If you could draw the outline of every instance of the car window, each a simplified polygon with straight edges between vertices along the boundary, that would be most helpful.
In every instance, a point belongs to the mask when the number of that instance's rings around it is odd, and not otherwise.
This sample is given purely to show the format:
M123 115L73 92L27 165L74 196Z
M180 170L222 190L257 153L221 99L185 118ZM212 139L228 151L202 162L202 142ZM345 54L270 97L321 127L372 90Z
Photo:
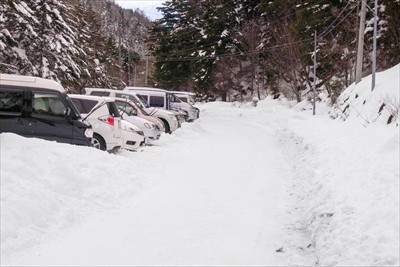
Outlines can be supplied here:
M92 91L91 90L90 95L97 96L109 96L110 94L110 92L102 91Z
M76 108L79 112L80 113L86 113L80 100L78 99L72 98L71 101L72 101Z
M117 106L116 106L115 102L107 102L107 105L109 110L109 114L113 116L114 117L120 117L119 111Z
M22 113L23 95L22 91L18 92L0 92L0 112L3 112L20 114Z
M140 102L141 106L141 107L148 108L151 106L148 104L148 100L147 96L143 95L136 94L137 97L139 102Z
M171 102L178 103L182 102L176 95L172 94L168 94L169 98Z
M133 103L138 104L139 102L134 96L126 94L118 93L116 93L116 97L118 97L128 99L132 101Z
M79 99L73 98L71 99L75 106L81 114L82 113L86 114L88 113L92 110L97 103L97 101L93 100L83 99Z
M33 94L32 109L32 113L59 116L65 116L66 114L67 109L66 107L60 98L59 95L55 94L45 93L38 93L34 92Z
M164 97L160 96L150 96L150 105L154 107L164 107Z
M188 98L186 97L181 96L179 97L181 101L182 100L184 102L188 102Z
M136 109L129 104L125 102L121 101L117 101L115 102L117 106L117 107L129 115L137 115L137 113Z
M98 102L95 100L93 100L83 99L82 102L84 109L86 112L84 113L89 113L96 105Z
M80 118L80 113L75 105L71 99L68 95L65 95L65 98L71 108L71 112L75 115L75 118Z

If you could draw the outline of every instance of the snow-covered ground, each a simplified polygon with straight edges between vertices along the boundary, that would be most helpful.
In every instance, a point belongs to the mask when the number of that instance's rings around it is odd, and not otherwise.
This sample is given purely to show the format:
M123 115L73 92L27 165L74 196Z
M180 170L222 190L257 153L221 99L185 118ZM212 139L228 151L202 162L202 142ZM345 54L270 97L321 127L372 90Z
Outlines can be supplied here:
M370 94L370 77L364 78L360 84L347 88L334 110L322 104L317 106L317 116L312 116L310 104L268 99L259 102L257 106L215 102L199 105L201 118L193 123L187 123L171 135L163 135L154 146L146 147L143 152L123 152L111 154L93 149L34 139L27 139L11 134L1 134L1 266L112 266L187 265L286 266L292 265L309 266L399 266L400 237L399 228L399 135L398 116L400 81L400 64L393 68L377 75L377 88ZM390 124L386 124L391 114L397 115Z

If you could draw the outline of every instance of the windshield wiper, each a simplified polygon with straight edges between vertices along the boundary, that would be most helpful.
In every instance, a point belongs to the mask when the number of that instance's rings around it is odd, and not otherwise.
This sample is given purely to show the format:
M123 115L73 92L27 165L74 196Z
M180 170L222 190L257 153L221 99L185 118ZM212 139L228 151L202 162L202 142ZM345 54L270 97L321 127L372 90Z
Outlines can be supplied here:
M86 116L83 120L84 121L92 114L98 109L106 104L106 101L103 101L101 104L91 110Z

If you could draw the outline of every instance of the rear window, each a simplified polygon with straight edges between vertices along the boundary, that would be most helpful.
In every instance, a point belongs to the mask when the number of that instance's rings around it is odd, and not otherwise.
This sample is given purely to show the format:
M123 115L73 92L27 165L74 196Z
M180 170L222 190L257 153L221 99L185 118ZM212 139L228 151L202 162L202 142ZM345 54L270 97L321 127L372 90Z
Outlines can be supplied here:
M81 100L83 104L84 108L86 112L84 113L89 113L95 106L98 102L94 100Z
M116 106L115 102L107 102L107 104L109 111L110 115L112 115L114 117L120 117L119 111L117 105Z
M154 107L164 107L164 97L160 96L150 96L150 105Z
M103 91L92 91L91 90L90 95L97 96L109 96L110 94L109 92Z
M77 99L73 98L71 99L75 106L78 110L80 113L84 113L86 114L90 112L97 103L97 101L91 100Z
M23 96L22 92L0 92L0 112L17 113L22 113L22 110Z

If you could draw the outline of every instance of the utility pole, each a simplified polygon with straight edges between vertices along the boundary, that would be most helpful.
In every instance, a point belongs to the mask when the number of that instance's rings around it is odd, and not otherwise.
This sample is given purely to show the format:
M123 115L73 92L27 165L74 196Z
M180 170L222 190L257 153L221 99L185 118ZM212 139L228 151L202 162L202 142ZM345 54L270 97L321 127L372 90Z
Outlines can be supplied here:
M317 59L317 31L315 31L314 46L314 52L313 59L314 63L313 78L313 115L315 115L316 111L316 81L317 77L316 77Z
M146 61L145 76L145 84L147 87L148 83L148 77L149 69L148 71L149 65L149 55L146 55Z
M134 70L134 82L133 86L135 87L137 84L137 64L135 61Z
M130 51L128 47L127 51L128 49L128 86L131 86L131 70L130 55Z
M376 55L377 37L377 23L378 17L377 12L378 4L378 0L375 0L374 17L374 22L373 39L373 43L372 62L372 82L371 91L373 91L375 87L375 83L376 65Z
M358 43L357 56L355 82L356 84L360 82L362 77L362 65L363 57L364 37L365 24L366 10L366 0L362 0L361 6L360 17L359 34L358 39Z
M119 43L118 51L119 57L120 74L120 78L122 81L122 59L121 44L122 40L121 35L121 23L119 20L118 27Z

